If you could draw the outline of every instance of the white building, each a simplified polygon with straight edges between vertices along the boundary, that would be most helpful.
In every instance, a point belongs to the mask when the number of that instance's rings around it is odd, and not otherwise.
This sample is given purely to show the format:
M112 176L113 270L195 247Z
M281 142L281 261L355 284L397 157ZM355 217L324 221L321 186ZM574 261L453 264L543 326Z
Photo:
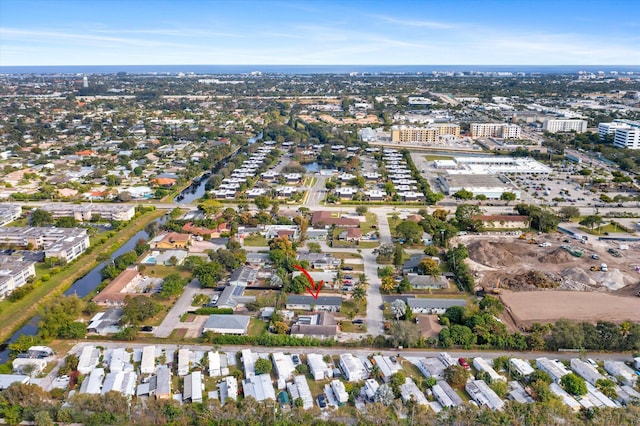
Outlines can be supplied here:
M207 356L209 367L208 365L209 372L210 377L217 377L221 376L221 361L219 352L215 351L209 351Z
M143 348L140 369L141 374L153 374L156 368L155 364L155 360L156 346L146 346Z
M177 376L185 376L189 374L189 367L191 351L185 348L178 349L178 355Z
M259 402L267 399L276 400L275 393L269 374L264 374L260 375L255 375L242 381L245 399L250 396Z
M363 395L366 396L367 399L371 401L373 400L377 390L380 386L380 385L376 380L371 378L372 379L366 379L363 386L362 391Z
M509 358L510 368L512 368L518 373L522 376L525 377L531 374L535 371L529 362L523 359L515 358Z
M578 133L584 133L587 128L587 124L588 124L586 120L562 119L548 119L543 122L543 130L550 133L565 132L569 132L574 131Z
M302 407L305 411L313 407L313 397L307 381L305 375L296 375L294 379L293 383L288 383L287 386L288 391L291 396L292 401L295 401L299 397L302 401Z
M622 383L629 386L634 387L637 379L637 376L631 368L627 366L624 362L618 361L612 361L608 360L604 362L604 367L607 372L618 379Z
M238 395L238 386L237 379L232 376L226 376L224 381L220 382L218 386L220 390L221 400L221 404L224 405L227 399L231 399L235 401Z
M103 368L94 368L90 373L88 377L86 377L81 386L79 392L81 394L100 394L102 389L102 381L105 375L105 372Z
M100 354L100 350L92 346L84 346L79 357L77 369L81 374L89 374L97 365L99 360Z
M474 401L480 406L485 406L494 410L501 410L504 406L504 402L482 379L466 382L465 389Z
M401 400L405 403L412 400L419 405L427 405L428 401L424 394L410 377L407 377L404 384L400 385Z
M577 358L573 358L570 363L572 370L581 377L587 382L595 385L597 380L604 378L593 365L589 363L583 361Z
M550 383L550 391L561 398L563 403L569 407L574 411L577 411L581 409L581 404L574 398L565 391L556 383Z
M21 287L26 284L31 277L35 277L35 262L24 260L22 256L6 255L0 255L0 300L11 294L16 289Z
M349 396L347 392L343 383L339 380L333 380L330 384L331 389L340 405L347 404Z
M444 380L439 380L437 384L432 387L432 392L435 399L444 407L452 407L462 405L463 401L453 388Z
M538 368L544 371L549 374L553 381L558 383L563 376L570 373L563 364L557 361L553 360L552 361L545 357L536 359L536 364Z
M331 369L324 360L322 355L316 354L307 354L307 362L309 369L310 373L315 380L323 380L332 377L332 371Z
M614 147L619 148L636 149L640 149L640 127L634 128L620 129L616 130L613 143Z
M402 370L401 366L397 361L395 362L392 361L389 356L374 355L373 359L376 365L377 365L381 373L383 381L387 384L390 380L392 375Z
M16 220L20 217L22 213L22 209L20 205L12 204L0 203L0 226L4 226Z
M480 357L473 358L473 365L477 370L486 372L491 378L492 382L497 381L506 381L506 378L497 373L489 363L484 359Z
M344 354L340 354L339 359L339 365L347 381L353 382L363 380L367 378L368 374L364 365L361 360L349 353Z
M290 355L286 355L281 352L276 352L272 354L273 363L275 369L276 379L279 381L283 380L285 381L289 379L294 373L295 369L292 359Z
M255 362L256 360L254 355L250 349L243 349L241 352L241 357L243 365L244 373L245 377L249 378L255 375Z
M202 402L203 398L204 384L201 371L195 371L189 375L185 376L184 382L184 386L183 401L189 401L193 403L198 402Z
M28 374L33 377L38 375L45 369L47 365L47 361L43 359L31 358L17 358L13 360L12 365L13 372L16 374Z
M111 391L115 391L130 397L134 395L136 387L137 377L136 373L132 371L127 372L121 371L112 371L107 374L104 381L101 392L103 395Z

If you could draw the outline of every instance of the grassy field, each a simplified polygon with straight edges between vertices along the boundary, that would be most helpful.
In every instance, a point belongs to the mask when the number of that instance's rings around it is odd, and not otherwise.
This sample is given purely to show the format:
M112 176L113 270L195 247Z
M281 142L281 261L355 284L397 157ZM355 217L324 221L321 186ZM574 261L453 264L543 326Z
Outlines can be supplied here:
M245 246L256 247L266 247L268 246L267 241L265 237L261 235L248 235L244 240L244 244Z
M248 330L248 335L256 337L261 335L265 332L266 332L268 327L268 323L259 319L255 318L251 318Z
M21 300L14 302L5 301L0 304L0 322L2 326L0 330L0 341L4 341L22 324L36 314L39 306L45 301L62 293L78 279L86 274L99 263L97 259L101 255L108 255L121 246L135 234L146 226L150 221L163 215L164 211L156 210L144 214L131 222L121 231L117 233L103 244L97 247L90 253L82 256L59 273L54 275L47 281L37 286ZM36 275L36 280L40 281L41 275ZM45 272L39 268L40 271Z
M361 259L362 257L361 255L357 253L347 252L328 252L332 254L335 258L348 260L349 259Z
M585 227L579 227L580 231L593 235L605 235L605 233L609 233L624 232L624 231L621 227L614 224L608 224L592 229Z
M345 319L347 320L343 320L340 327L342 332L361 333L365 333L367 332L367 328L366 324L354 324L350 321L352 320Z
M450 156L434 155L425 155L424 157L427 161L444 160L451 160L455 157Z

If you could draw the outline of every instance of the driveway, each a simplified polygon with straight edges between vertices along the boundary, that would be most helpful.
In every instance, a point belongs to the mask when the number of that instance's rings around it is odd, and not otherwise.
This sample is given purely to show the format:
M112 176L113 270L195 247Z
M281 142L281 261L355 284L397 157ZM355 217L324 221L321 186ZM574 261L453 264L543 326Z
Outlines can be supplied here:
M193 308L191 306L194 295L198 293L213 293L214 289L201 289L199 281L197 279L193 279L185 288L181 297L176 302L164 319L161 324L157 327L153 333L155 337L164 338L168 337L175 328L191 328L191 323L181 323L180 319L183 314Z

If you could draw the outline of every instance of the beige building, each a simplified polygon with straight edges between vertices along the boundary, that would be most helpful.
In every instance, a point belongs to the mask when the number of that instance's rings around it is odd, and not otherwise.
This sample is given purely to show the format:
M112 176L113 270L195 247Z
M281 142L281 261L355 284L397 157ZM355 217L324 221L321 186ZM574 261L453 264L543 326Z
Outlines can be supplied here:
M574 131L578 133L582 133L586 132L587 128L587 120L563 119L549 120L549 119L544 121L543 126L543 130L551 133L564 132L569 132Z
M470 128L472 137L477 138L483 138L492 137L508 139L520 139L521 135L521 129L518 125L502 123L471 123Z
M400 126L392 126L391 135L393 142L409 142L432 143L439 141L440 137L446 135L451 135L456 137L460 137L460 127L458 124L444 123L436 123L425 127L398 125Z

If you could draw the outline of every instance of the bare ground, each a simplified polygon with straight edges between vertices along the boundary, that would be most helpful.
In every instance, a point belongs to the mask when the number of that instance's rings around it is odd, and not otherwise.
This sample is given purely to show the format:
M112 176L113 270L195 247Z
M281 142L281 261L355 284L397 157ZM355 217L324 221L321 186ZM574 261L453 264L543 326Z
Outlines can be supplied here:
M608 248L619 248L615 243L592 241L582 244L562 234L557 234L534 236L536 243L529 244L527 240L521 240L513 235L496 234L484 235L469 235L457 238L467 246L469 253L468 266L475 276L477 285L489 290L499 284L502 291L501 297L507 308L511 318L506 318L508 322L519 327L535 321L548 322L563 318L587 321L599 319L613 321L633 320L640 321L640 297L636 297L640 289L640 274L636 269L640 261L640 243L628 243L629 250L620 250L622 257L614 257L607 252ZM584 252L583 257L576 257L560 247L567 244ZM608 272L591 271L589 267L598 266L602 263L608 264ZM541 242L549 242L551 247L539 247ZM592 259L592 254L597 254L600 259Z

